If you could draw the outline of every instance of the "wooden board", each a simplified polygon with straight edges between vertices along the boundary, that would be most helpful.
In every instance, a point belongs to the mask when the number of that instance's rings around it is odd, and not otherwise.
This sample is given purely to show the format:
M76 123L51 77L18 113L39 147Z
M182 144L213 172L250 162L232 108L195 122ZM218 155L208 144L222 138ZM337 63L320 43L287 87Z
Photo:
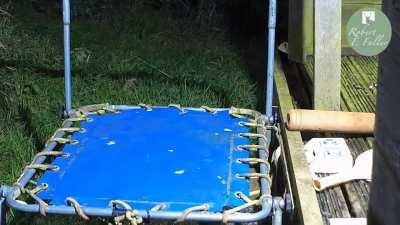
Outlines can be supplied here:
M342 58L341 69L342 73L341 90L342 111L375 112L376 87L378 68L378 61L377 57L368 57L346 56ZM317 198L321 209L324 223L329 225L328 219L332 217L365 217L368 209L369 193L369 183L365 181L353 181L331 189L329 189L317 194ZM344 136L354 159L363 152L372 148L373 137L353 136ZM313 77L313 62L309 61L304 66L300 65L303 76ZM303 86L307 88L308 84ZM332 137L332 134L327 136Z
M343 56L341 63L341 109L345 111L366 112L375 112L376 89L378 68L378 61L377 57L367 57L347 56ZM304 66L303 76L307 76L312 82L314 70L314 64L312 60L309 60Z
M314 109L334 111L340 110L340 84L341 62L341 11L342 5L341 0L314 0L314 80L313 87L314 92L313 97L313 103Z
M300 132L292 131L288 131L285 126L286 120L286 115L289 109L293 108L292 98L290 94L280 60L277 58L275 67L276 81L275 79L277 98L280 111L280 116L282 119L281 125L282 137L288 166L289 174L291 174L291 181L294 198L296 220L296 224L305 225L323 225L323 222L315 192L312 186L312 182L303 148L304 148Z

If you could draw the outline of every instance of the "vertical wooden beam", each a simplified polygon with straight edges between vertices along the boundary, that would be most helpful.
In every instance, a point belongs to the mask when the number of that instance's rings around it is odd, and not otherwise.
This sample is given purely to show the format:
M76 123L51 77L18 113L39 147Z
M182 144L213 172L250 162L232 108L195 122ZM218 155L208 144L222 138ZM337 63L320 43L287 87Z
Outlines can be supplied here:
M340 80L341 58L341 16L342 0L314 0L314 100L314 108L324 110L340 110Z

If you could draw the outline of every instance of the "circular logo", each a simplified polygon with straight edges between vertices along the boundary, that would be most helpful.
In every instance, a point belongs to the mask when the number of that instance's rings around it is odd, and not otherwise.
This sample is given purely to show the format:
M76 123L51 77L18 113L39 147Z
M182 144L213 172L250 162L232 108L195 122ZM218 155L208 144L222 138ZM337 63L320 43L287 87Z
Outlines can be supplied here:
M392 34L392 30L390 22L386 15L382 11L378 9L372 8L365 8L359 10L352 15L349 20L347 26L347 40L349 44L355 51L361 55L368 56L372 56L377 55L386 49L391 39Z

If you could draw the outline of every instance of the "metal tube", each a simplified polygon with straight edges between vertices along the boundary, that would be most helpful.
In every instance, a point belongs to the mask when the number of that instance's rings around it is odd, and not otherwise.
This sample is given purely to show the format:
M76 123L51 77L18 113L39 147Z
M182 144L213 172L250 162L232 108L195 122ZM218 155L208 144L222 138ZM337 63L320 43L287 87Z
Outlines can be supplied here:
M278 202L274 199L273 213L272 216L272 225L282 225L282 213L283 215L282 209L279 203L275 203Z
M261 179L260 177L261 189L261 193L262 195L267 194L271 194L270 192L271 188L271 184L270 184L269 180L264 177L262 177ZM268 160L268 154L267 150L263 149L260 149L259 152L259 158L264 160ZM266 164L262 163L260 165L260 173L263 174L269 174L269 168ZM268 142L266 144L268 150L270 146L271 134L271 130L267 130L266 135ZM260 138L260 142L265 140L261 139Z
M259 221L269 216L272 210L272 198L268 198L262 205L262 209L255 213L238 213L230 215L229 216L228 222L237 223L242 223ZM223 213L211 213L193 212L186 217L185 221L192 221L215 222L219 222L223 220ZM149 218L156 220L175 220L181 216L183 212L178 212L156 211L149 211Z
M256 213L240 213L234 214L229 216L229 221L237 223L242 222L250 222L259 221L265 218L269 215L272 210L272 198L269 198L263 203L262 210ZM145 219L160 220L170 220L170 221L178 219L182 214L182 212L162 211L152 211L138 210L137 214ZM189 221L193 221L216 222L223 220L223 213L210 213L194 212L189 214L185 220ZM19 210L19 211L35 213L39 212L39 205L35 204L23 204L15 200L13 194L10 193L7 197L7 204L12 208ZM118 211L114 209L110 208L100 208L84 207L85 214L89 216L113 217L117 214L123 214L125 211ZM46 208L46 214L76 215L76 211L73 207L60 205L56 206L51 205ZM15 190L11 192L15 194Z
M229 216L229 222L233 222L237 223L244 222L250 222L259 221L266 218L271 212L273 203L272 198L268 198L262 205L262 210L256 213L239 213L233 214ZM182 214L182 212L160 211L152 211L138 210L137 214L145 219L162 220L175 220L179 218ZM7 204L12 208L19 210L19 211L35 213L39 212L39 205L35 204L23 204L15 200L13 194L16 191L12 191L7 197ZM217 222L223 220L223 213L212 213L194 212L189 214L185 220L190 221L202 221ZM110 208L100 208L84 207L85 214L89 216L112 217L120 213L125 213L122 211L118 212L114 209ZM46 208L46 214L76 215L76 212L74 208L69 206L55 206L51 205Z
M69 0L63 0L63 14L64 36L64 71L65 93L65 108L67 115L72 109L72 102L71 71L70 46L70 4Z
M5 196L3 192L3 188L1 185L0 190L0 225L6 225L6 201L4 196Z
M266 115L269 123L270 122L271 122L273 118L272 111L273 100L274 76L274 62L275 54L274 56L275 50L275 38L276 16L276 12L277 4L276 0L269 0L269 6L268 33L268 42L267 65L267 71L266 94Z

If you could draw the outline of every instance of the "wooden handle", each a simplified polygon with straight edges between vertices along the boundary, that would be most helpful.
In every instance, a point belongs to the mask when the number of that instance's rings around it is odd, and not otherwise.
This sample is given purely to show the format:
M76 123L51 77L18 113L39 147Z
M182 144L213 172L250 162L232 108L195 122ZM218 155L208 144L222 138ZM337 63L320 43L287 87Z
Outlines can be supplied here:
M287 117L287 126L289 130L307 131L328 132L352 133L367 134L372 134L374 131L375 117L375 113L349 112L330 111L312 110L297 109L289 110Z

